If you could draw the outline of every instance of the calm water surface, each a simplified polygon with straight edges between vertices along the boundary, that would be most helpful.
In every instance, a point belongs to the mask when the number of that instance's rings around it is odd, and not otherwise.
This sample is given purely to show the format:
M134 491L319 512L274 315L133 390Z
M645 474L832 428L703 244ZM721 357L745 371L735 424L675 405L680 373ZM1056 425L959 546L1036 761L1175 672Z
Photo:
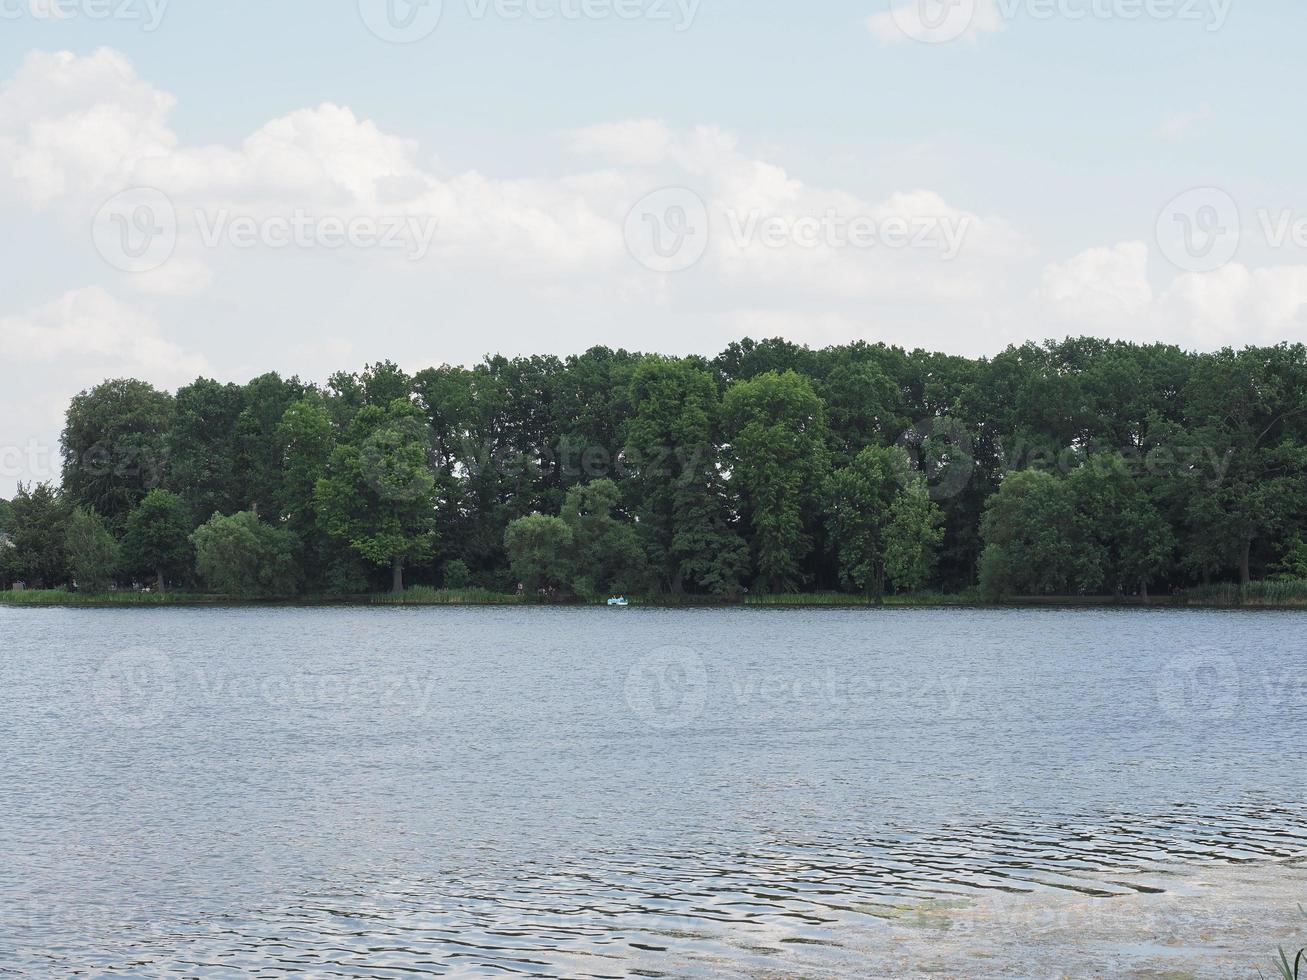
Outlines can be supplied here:
M689 611L504 609L0 610L0 972L39 975L224 976L403 976L458 973L563 976L848 974L887 918L906 906L1068 892L1104 904L1165 889L1178 867L1292 862L1307 849L1303 790L1307 719L1307 620L1293 614L1147 611Z

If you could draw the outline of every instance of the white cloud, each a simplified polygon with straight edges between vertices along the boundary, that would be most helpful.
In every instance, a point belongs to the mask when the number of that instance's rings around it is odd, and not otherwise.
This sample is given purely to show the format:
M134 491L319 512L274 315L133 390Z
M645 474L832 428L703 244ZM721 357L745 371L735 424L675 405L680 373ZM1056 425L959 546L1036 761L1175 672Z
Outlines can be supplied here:
M655 165L664 162L674 141L674 135L664 122L657 120L632 120L626 122L603 124L581 129L570 134L570 141L573 151L580 154L593 154L619 164L634 165Z
M136 168L144 161L175 153L177 139L166 123L176 100L139 79L128 58L116 51L103 49L83 58L67 52L30 54L14 77L0 86L0 173L8 173L11 195L39 209L67 196L84 200L106 197L106 190L129 186Z
M712 353L747 331L820 345L862 339L974 354L992 353L1006 343L1065 332L1212 346L1249 340L1302 339L1307 272L1296 267L1256 270L1237 265L1210 276L1150 281L1149 248L1129 241L1054 260L1005 219L926 187L907 186L876 196L807 179L783 163L784 152L759 153L719 126L677 128L647 118L590 126L562 136L579 161L569 173L508 179L473 170L452 174L431 163L436 155L337 104L290 111L228 145L186 145L170 126L174 99L141 79L124 55L103 49L87 56L32 54L0 92L0 195L33 212L30 222L49 222L61 256L94 254L87 227L103 202L125 188L148 184L168 194L180 217L174 257L154 271L131 276L97 263L103 285L77 289L37 310L0 316L0 337L18 380L0 398L9 433L51 430L69 395L109 375L132 374L173 387L200 372L235 378L273 368L323 380L330 371L388 357L402 363L469 362L488 352L574 352L596 343L662 351ZM297 208L318 216L435 218L438 231L425 259L351 249L204 246L194 216L284 216ZM690 188L701 202L710 233L700 261L676 275L655 274L628 252L627 220L637 202L662 188ZM883 236L867 246L794 237L772 246L757 229L776 221L792 232L830 215L840 222L867 221ZM956 232L956 254L884 241L885 230L899 225L910 235L930 224ZM972 36L999 28L983 3L968 26ZM95 281L80 271L61 290Z
M1065 262L1047 265L1036 302L1042 319L1066 332L1140 341L1167 341L1189 349L1209 350L1220 347L1307 340L1307 266L1283 266L1255 269L1236 263L1208 273L1180 274L1159 292L1152 287L1148 278L1149 249L1142 242L1128 242L1109 247L1090 249Z
M1091 323L1104 323L1138 317L1146 313L1153 299L1153 291L1148 279L1148 246L1141 242L1127 242L1112 247L1088 249L1064 263L1050 265L1044 270L1041 298L1069 318L1086 320Z
M1211 273L1182 275L1175 280L1160 301L1163 317L1192 338L1191 345L1209 348L1229 344L1271 344L1286 340L1307 341L1307 266L1283 266L1254 269L1235 263Z
M165 388L175 388L208 371L207 361L165 338L153 316L118 300L99 287L75 290L26 313L0 317L0 349L5 352L5 382L0 424L0 496L11 496L14 483L55 480L59 473L58 438L66 406L75 394L110 377L135 377Z
M62 368L74 370L89 361L97 367L113 370L128 369L169 384L192 378L206 366L203 358L184 353L181 348L163 338L153 317L117 300L100 287L90 287L69 292L54 301L24 314L0 317L0 347L6 351L8 365L57 361Z

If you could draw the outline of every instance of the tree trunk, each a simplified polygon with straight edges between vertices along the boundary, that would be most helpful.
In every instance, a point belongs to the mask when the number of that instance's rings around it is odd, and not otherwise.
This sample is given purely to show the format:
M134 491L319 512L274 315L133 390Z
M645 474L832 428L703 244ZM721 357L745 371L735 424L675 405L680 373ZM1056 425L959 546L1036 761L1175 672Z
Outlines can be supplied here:
M1246 538L1242 547L1240 562L1240 567L1241 585L1245 588L1251 584L1250 566L1251 538Z
M162 570L156 570L157 591L161 594L166 593L166 581Z
M1140 596L1142 601L1145 605L1149 604L1150 596L1149 598L1148 583L1146 580L1140 583Z
M401 594L405 591L404 582L403 564L401 558L395 557L392 562L392 592L396 594Z

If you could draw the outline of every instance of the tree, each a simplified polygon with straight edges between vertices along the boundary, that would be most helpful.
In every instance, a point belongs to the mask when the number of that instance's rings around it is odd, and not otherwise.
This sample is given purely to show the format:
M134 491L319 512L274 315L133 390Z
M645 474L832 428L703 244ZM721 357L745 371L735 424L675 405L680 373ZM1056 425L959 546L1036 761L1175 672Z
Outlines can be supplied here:
M1198 358L1185 393L1191 414L1198 423L1196 436L1210 456L1224 459L1228 465L1218 480L1188 482L1185 518L1189 528L1189 565L1205 576L1224 567L1236 566L1242 585L1251 582L1254 550L1259 543L1266 546L1292 525L1295 515L1301 512L1307 487L1307 451L1303 441L1303 423L1307 415L1307 351L1300 345L1282 345L1271 349L1225 350Z
M909 461L904 450L872 447L861 451L849 466L830 475L826 489L828 522L839 558L841 577L851 587L877 597L884 595L887 573L886 560L887 532L892 519L892 508L908 477Z
M62 437L63 467L63 490L72 505L91 508L104 516L111 526L117 528L150 491L161 486L166 476L169 433L173 420L173 397L141 381L119 379L108 381L75 397L69 408Z
M806 578L804 561L813 550L815 525L827 464L825 411L809 380L792 371L764 374L729 388L722 407L729 444L726 455L732 486L737 490L753 536L754 565L762 582L775 593L798 585Z
M392 591L403 592L405 565L429 557L436 543L436 487L429 460L429 440L420 409L402 398L385 408L369 405L359 410L351 425L348 439L334 449L325 476L317 483L313 501L322 527L328 536L349 546L366 561L392 570Z
M444 587L449 590L462 590L468 588L471 583L471 573L466 563L459 559L455 559L445 563L443 567L443 575Z
M249 382L241 392L243 407L234 427L234 469L238 498L231 510L249 509L259 513L272 513L282 498L282 486L284 458L280 427L290 406L305 396L305 386L294 378L286 380L276 373L268 373Z
M885 567L888 578L899 591L916 591L925 588L934 578L938 561L938 550L944 539L943 512L930 499L924 480L917 477L900 490L891 506L889 523L885 533Z
M1105 588L1117 594L1137 587L1146 598L1149 587L1171 568L1175 546L1174 534L1151 499L1142 483L1132 472L1126 459L1118 454L1103 454L1093 457L1070 475L1070 490L1075 503L1078 539L1097 556L1102 575L1093 588Z
M32 487L18 484L17 493L11 504L9 519L9 533L13 547L8 563L12 577L26 580L29 585L40 588L54 588L65 584L68 578L66 544L69 510L65 499L50 483L42 483Z
M981 587L990 596L1064 594L1101 578L1101 555L1086 550L1077 537L1075 504L1068 482L1041 470L1025 470L1009 475L987 505L981 530L985 546L981 562Z
M0 498L0 534L5 533L8 529L9 522L11 511L11 505L9 501Z
M70 516L65 541L68 569L79 590L92 593L103 593L112 585L119 563L119 546L99 514L83 508L75 508Z
M190 542L191 520L184 501L170 491L154 489L126 519L126 532L121 543L121 561L125 570L138 575L152 575L159 592L166 591L168 581L185 575L192 566L192 550Z
M244 495L236 474L237 460L236 430L245 404L244 392L239 386L202 378L177 391L173 406L173 416L167 440L169 461L168 485L187 503L190 513L200 520L207 514L234 511L244 506Z
M566 589L574 569L572 556L573 536L571 528L560 518L538 514L534 514L511 523L506 530L504 542L513 573L528 594L553 593Z
M624 465L642 540L663 589L679 594L688 589L720 595L738 595L749 569L748 547L735 528L721 468L721 456L714 434L721 408L712 375L692 362L651 357L643 359L632 371L626 392L631 414L625 425Z
M1303 539L1300 533L1296 533L1286 544L1281 558L1272 569L1278 579L1303 581L1307 579L1307 543Z
M642 590L648 577L647 563L633 526L613 516L620 502L620 491L612 480L601 480L572 488L567 495L560 516L572 533L570 582L572 590L579 595L589 598Z
M288 530L264 523L250 510L227 517L216 514L190 537L195 550L197 572L202 582L211 589L222 594L243 596L268 595L293 595L299 586L298 539Z

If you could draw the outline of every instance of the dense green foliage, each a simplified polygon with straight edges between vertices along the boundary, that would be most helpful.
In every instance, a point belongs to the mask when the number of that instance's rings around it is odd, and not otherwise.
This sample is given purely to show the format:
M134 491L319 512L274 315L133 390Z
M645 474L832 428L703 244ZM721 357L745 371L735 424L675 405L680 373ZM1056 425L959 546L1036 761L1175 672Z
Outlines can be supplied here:
M220 594L239 596L290 595L297 591L299 574L298 555L299 542L293 533L282 527L275 527L262 521L251 510L227 517L217 513L191 536L199 579L208 588Z
M119 566L120 550L118 543L109 531L103 518L93 511L78 507L73 512L68 523L65 542L68 572L80 590L101 594L112 584Z
M131 380L111 380L76 397L65 424L63 487L24 487L0 515L9 543L0 546L0 584L196 588L234 595L353 594L422 586L594 598L612 594L721 597L806 592L879 598L923 590L957 594L981 585L988 595L1144 595L1218 584L1307 577L1307 353L1301 345L1194 354L1172 347L1075 339L1016 347L979 360L861 343L815 351L779 340L735 343L715 359L649 356L600 348L572 357L489 358L470 368L442 366L410 375L387 362L315 386L269 374L241 386L201 379L172 395Z

